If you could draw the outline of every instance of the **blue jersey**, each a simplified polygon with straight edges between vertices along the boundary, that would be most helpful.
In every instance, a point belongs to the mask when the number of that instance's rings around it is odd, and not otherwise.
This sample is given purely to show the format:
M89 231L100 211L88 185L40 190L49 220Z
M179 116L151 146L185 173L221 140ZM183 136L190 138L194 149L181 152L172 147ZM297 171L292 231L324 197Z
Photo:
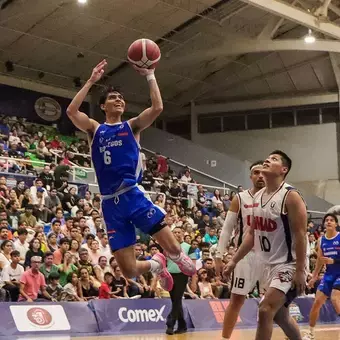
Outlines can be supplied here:
M131 127L127 121L122 123L112 124L106 123L99 125L93 136L91 151L92 160L95 170L101 195L111 195L124 188L134 186L141 180L142 174L142 160L140 154L140 147L134 136Z
M330 239L327 239L326 236L322 236L321 241L321 248L323 255L323 256L331 258L340 260L340 233L337 233L336 236ZM326 274L339 275L340 273L340 264L333 264L329 265L326 265Z

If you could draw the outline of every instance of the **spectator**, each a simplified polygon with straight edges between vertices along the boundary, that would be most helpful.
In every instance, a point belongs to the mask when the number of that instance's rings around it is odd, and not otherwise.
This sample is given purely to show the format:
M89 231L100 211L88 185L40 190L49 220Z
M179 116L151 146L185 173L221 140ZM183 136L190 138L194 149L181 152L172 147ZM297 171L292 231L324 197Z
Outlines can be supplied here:
M31 267L31 258L35 256L35 257L39 257L42 259L44 255L43 251L41 249L41 243L39 239L35 238L34 237L30 243L29 249L26 254L24 265L24 266L26 269L30 267Z
M41 249L43 252L44 253L49 252L48 244L47 241L46 236L43 231L37 231L34 236L36 238L41 242Z
M18 198L20 198L20 196L24 194L25 188L25 182L22 180L17 180L16 187L15 185L14 189Z
M18 237L16 241L14 241L14 246L15 250L19 251L20 257L20 261L18 262L22 265L24 265L26 254L27 253L29 249L29 245L27 241L26 242L28 233L26 229L24 228L19 228L17 233Z
M26 225L34 229L36 227L37 223L37 222L36 218L32 215L33 213L33 205L29 204L28 204L25 209L25 213L20 215L20 223L26 223Z
M111 287L113 280L113 276L110 272L106 272L104 275L104 276L103 280L99 289L99 299L109 299L112 297L114 297L114 295L111 291Z
M17 145L20 141L21 143L20 137L19 137L16 129L13 129L11 134L10 132L9 140L9 144L12 145Z
M10 224L12 230L17 230L19 226L20 216L21 215L19 211L20 206L18 201L16 200L12 200L9 202L8 217L8 221Z
M212 298L215 299L215 297L213 293L211 284L208 280L207 271L203 268L199 270L198 275L198 285L202 300L203 299L208 299Z
M95 287L93 277L91 277L87 267L81 267L79 271L79 281L80 297L84 299L86 301L88 301L97 297L98 297L99 293L97 288Z
M49 250L53 253L57 250L58 250L57 237L58 236L54 233L52 232L48 234L47 238L47 242Z
M64 198L62 201L63 209L69 212L71 212L72 208L76 205L76 203L78 200L78 198L76 194L76 188L74 187L70 187L67 194L65 194Z
M45 199L48 195L47 192L45 188L43 188L43 181L39 178L38 177L35 181L35 185L30 188L33 205L38 205L39 203L38 195L37 194L38 192L42 193L42 197L39 194L40 202L40 204L42 200L40 199L43 198L43 204Z
M89 257L88 250L84 248L81 248L79 251L80 260L79 261L79 265L82 267L86 267L88 271L90 276L94 277L95 273L94 274L94 269L92 264L89 260Z
M19 196L19 203L21 210L25 210L26 209L28 205L32 205L33 208L33 202L31 194L29 188L25 188L24 193Z
M31 268L24 272L21 277L20 282L20 296L19 301L23 301L32 302L37 300L39 291L40 290L42 295L48 300L55 301L55 299L50 296L46 290L46 283L43 274L39 272L39 267L42 261L40 256L33 256L31 259Z
M90 203L92 206L92 195L91 191L87 190L85 193L85 202Z
M47 252L46 254L45 252L43 259L44 263L40 266L40 272L44 275L45 279L46 281L51 273L58 273L58 266L54 265L53 262L53 253L51 252Z
M57 191L54 187L53 189L51 189L50 193L45 199L45 208L47 208L48 218L50 220L52 216L56 214L57 207L58 208L62 208L61 202L58 196L57 195Z
M61 148L60 139L59 141L59 137L60 136L56 135L53 140L52 140L50 144L52 149L53 149L57 150Z
M79 281L78 276L76 273L72 272L68 275L67 279L67 283L68 282L64 287L61 298L61 301L83 301L83 299L79 297L78 293L79 287Z
M107 234L103 234L102 238L100 240L99 248L101 256L105 256L107 259L108 262L111 259L112 255L111 248L109 244L107 243L109 243Z
M9 292L11 299L14 302L18 301L20 289L20 278L24 272L24 268L19 264L20 260L20 254L18 250L14 250L10 253L11 259L11 263L3 268L2 273L2 281L6 284L2 287Z
M52 223L51 229L50 233L54 233L56 235L57 239L57 243L59 243L60 245L61 240L65 238L65 236L61 231L61 221L59 220L54 220Z
M73 257L71 252L67 251L64 255L63 263L58 266L60 275L60 282L61 286L65 286L67 283L67 278L70 273L76 273L78 272L78 268L72 263L73 261Z
M91 248L92 243L95 239L95 236L93 234L89 233L89 227L85 227L84 230L84 239L86 239L86 243L84 244L82 244L82 248L84 248L88 250L88 252ZM88 229L88 233L87 234L86 229Z
M100 283L104 282L104 275L106 272L110 272L110 266L107 265L108 261L106 257L105 256L101 256L98 261L98 264L94 266L94 270L96 278L97 278Z
M92 262L93 267L94 266L98 264L98 261L101 255L99 248L99 242L95 239L94 239L91 244L89 251L89 256Z
M11 263L11 255L10 255L13 250L13 245L12 241L8 240L6 240L1 244L0 249L1 249L0 256L0 272L1 272L3 268Z
M52 272L48 277L47 281L48 283L46 289L47 292L54 300L59 301L60 301L63 290L62 286L59 284L60 276L58 272Z
M71 216L74 217L75 217L78 210L83 210L84 204L85 204L85 200L83 198L79 198L76 203L77 204L73 206L71 210Z
M118 265L114 265L113 268L113 276L112 287L112 292L114 297L129 298L128 294L127 293L127 284L125 279L122 275L120 269Z
M54 255L53 263L56 265L61 265L59 264L63 263L65 253L69 250L70 245L70 241L66 238L61 238L59 244L60 244L60 248L55 251L53 255Z
M188 169L186 169L183 175L180 180L183 182L187 184L188 183L192 182L192 179L190 175L190 170Z

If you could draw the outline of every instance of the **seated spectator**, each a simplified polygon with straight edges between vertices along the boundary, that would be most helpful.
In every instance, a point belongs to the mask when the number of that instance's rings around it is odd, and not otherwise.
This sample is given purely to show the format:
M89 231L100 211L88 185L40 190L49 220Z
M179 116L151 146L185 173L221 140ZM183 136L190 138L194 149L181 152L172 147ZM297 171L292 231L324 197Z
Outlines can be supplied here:
M72 272L68 275L67 279L67 283L68 282L64 287L61 297L61 301L84 301L79 295L78 293L79 289L79 281L78 276L76 273Z
M32 204L28 204L25 209L25 211L24 213L20 215L20 223L26 223L27 226L32 228L33 229L35 228L37 224L37 220L36 219L33 215L33 206Z
M34 238L38 238L41 243L41 249L43 253L49 252L50 250L48 246L48 241L47 243L46 235L41 231L39 231L35 233Z
M4 267L11 264L11 253L13 250L13 245L12 241L8 240L6 240L1 244L0 249L1 249L0 256L0 273Z
M108 243L108 238L107 234L103 234L102 238L100 240L99 248L101 256L105 256L107 259L107 261L111 261L110 260L112 256L112 253L110 245Z
M73 225L73 218L69 216L64 219L65 223L65 224L61 226L61 231L67 238L71 239L71 232Z
M59 265L62 263L63 263L65 253L69 250L70 245L70 241L66 238L61 238L59 243L60 247L59 249L58 249L53 253L54 257L53 262L55 265Z
M46 289L47 292L54 300L59 301L60 301L63 290L62 286L59 284L60 276L58 272L52 272L48 277L47 281L48 283Z
M48 252L44 254L43 259L43 263L40 267L40 271L44 276L46 280L47 280L50 274L59 272L58 266L54 265L53 262L53 254L52 252Z
M50 167L49 165L45 165L43 170L44 171L40 173L39 178L41 179L43 183L43 187L47 189L48 190L52 190L50 189L54 187L54 178L52 174L50 172Z
M23 273L20 279L20 296L19 301L23 301L32 302L37 300L39 291L40 291L43 296L48 300L55 301L55 299L50 296L46 290L46 283L43 274L39 272L39 267L42 261L42 257L37 256L33 256L30 260L31 268Z
M111 288L113 280L113 276L110 272L106 272L104 275L103 280L99 289L99 299L109 299L112 297L114 297L114 295L111 290Z
M76 207L76 203L78 200L78 196L77 198L76 191L77 190L75 187L71 187L68 189L68 193L65 194L63 199L62 200L62 205L63 209L69 212L71 212L72 209L75 205Z
M44 141L40 141L36 149L36 153L37 157L45 161L46 162L50 163L52 160L52 156L53 156L51 152L50 152L46 146Z
M61 227L65 225L64 212L62 208L57 208L56 211L56 215L52 220L51 219L52 225L54 221L58 220L60 223Z
M83 210L84 204L85 204L85 200L83 198L79 198L76 202L76 205L73 206L71 210L71 216L74 217L75 217L78 210Z
M35 257L39 257L42 259L44 255L43 251L41 249L41 243L39 239L35 238L34 237L30 243L29 249L26 254L24 265L24 266L27 270L30 266L31 268L31 258L35 256Z
M204 236L203 241L212 245L216 244L218 241L216 234L216 229L212 227L210 229L209 227L209 232Z
M33 205L38 205L39 203L38 194L37 196L38 191L39 191L41 195L39 195L40 201L41 204L41 198L43 198L43 204L45 199L48 195L47 192L45 188L43 188L43 181L39 178L38 177L35 181L34 185L30 188L31 195L33 203Z
M99 242L95 239L94 239L91 244L89 251L89 256L92 262L93 267L94 266L98 264L99 259L101 255L99 248Z
M28 233L26 229L24 228L19 228L17 233L18 237L17 240L15 240L13 245L15 250L19 251L20 255L20 259L19 263L22 265L24 265L26 254L29 249L29 244L27 241L27 237Z
M112 283L112 291L113 295L116 299L118 297L125 298L129 298L128 294L127 293L127 283L124 277L122 276L121 271L118 265L114 265L113 267L113 271L114 275Z
M97 279L100 283L104 282L104 275L106 272L110 272L110 266L107 264L108 262L107 258L105 256L101 256L98 261L98 264L94 266L94 269L95 275Z
M57 249L58 251L57 235L54 233L52 232L48 234L47 239L47 244L49 249L53 254Z
M60 220L55 220L52 222L51 229L51 230L48 235L51 233L54 233L56 235L57 239L57 243L59 243L60 245L61 240L65 238L65 236L61 231L61 224Z
M188 183L192 182L192 179L190 174L190 170L188 169L187 168L180 180L183 182Z
M67 283L67 278L70 273L76 273L78 272L78 268L73 264L73 259L72 254L68 251L67 251L64 256L63 263L58 266L59 271L60 275L60 284L61 286L65 286Z
M20 137L19 137L16 129L13 129L11 133L10 132L9 140L8 140L10 145L17 145L20 141L21 143Z
M91 277L87 268L88 267L81 267L79 270L79 287L80 297L84 299L86 301L97 298L99 294L98 288L95 287L95 282L92 277Z
M2 275L2 281L6 284L2 288L8 291L11 297L11 301L15 302L18 301L20 289L20 280L21 276L24 272L24 268L19 264L20 260L20 254L18 250L14 250L10 253L11 259L11 263L3 268L1 275Z
M90 233L90 231L89 227L85 227L84 230L84 238L86 241L86 243L84 244L82 244L82 248L84 248L88 250L88 252L91 248L92 243L95 239L95 237L94 235Z
M56 215L57 209L57 208L61 208L61 202L58 196L57 195L57 191L54 187L53 189L51 189L50 193L45 199L45 207L47 210L47 216L48 220L51 220L52 216L55 215Z
M20 198L20 196L24 194L25 188L25 181L21 180L17 180L16 186L13 188L15 191L18 198Z
M73 262L74 264L78 263L79 259L80 259L79 255L80 243L75 239L71 239L70 242L70 248L69 252L72 254L73 258Z
M82 267L86 267L88 271L90 276L94 277L95 276L94 269L92 264L89 260L89 257L88 250L84 248L81 248L79 251L80 260L79 261L79 265Z
M19 202L16 200L11 200L8 205L9 205L8 214L8 221L10 224L12 230L17 230L19 226L20 217L21 213L19 211Z
M12 158L20 158L21 156L21 155L17 150L17 144L12 144L11 143L10 148L8 151L8 156Z
M206 270L202 268L202 269L199 270L198 275L198 285L200 293L201 298L204 299L208 299L212 298L215 299L215 297L213 293L211 284L208 279L207 272Z
M60 139L59 141L59 137L60 136L56 135L53 140L52 140L50 144L52 149L53 149L57 150L61 148Z
M0 247L1 245L4 241L5 241L9 239L9 231L7 227L5 226L0 226Z
M33 208L33 202L30 190L31 189L27 188L23 191L25 192L19 196L19 203L21 210L25 210L26 209L28 205L32 205Z

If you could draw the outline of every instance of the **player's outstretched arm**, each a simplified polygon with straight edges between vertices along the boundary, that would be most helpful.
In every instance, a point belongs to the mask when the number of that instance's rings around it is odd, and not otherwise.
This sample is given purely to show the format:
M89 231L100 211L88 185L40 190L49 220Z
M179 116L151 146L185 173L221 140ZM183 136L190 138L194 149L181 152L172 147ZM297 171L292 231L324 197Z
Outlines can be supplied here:
M99 63L93 70L90 78L85 84L81 90L79 91L70 104L67 109L67 114L70 119L76 127L85 132L89 133L94 131L98 124L95 120L91 119L84 113L79 111L81 105L85 99L90 89L94 83L101 79L101 78L104 73L104 69L107 64L105 59Z
M235 196L232 201L223 224L222 230L218 244L216 254L216 258L223 258L223 255L228 245L233 231L237 224L238 215L239 211L239 201L237 197L238 196Z
M161 95L154 73L154 69L147 69L139 68L134 65L133 66L137 71L140 75L146 76L149 86L150 90L151 106L138 115L139 116L130 120L130 124L132 129L135 133L139 133L151 125L161 113L163 110L163 103Z

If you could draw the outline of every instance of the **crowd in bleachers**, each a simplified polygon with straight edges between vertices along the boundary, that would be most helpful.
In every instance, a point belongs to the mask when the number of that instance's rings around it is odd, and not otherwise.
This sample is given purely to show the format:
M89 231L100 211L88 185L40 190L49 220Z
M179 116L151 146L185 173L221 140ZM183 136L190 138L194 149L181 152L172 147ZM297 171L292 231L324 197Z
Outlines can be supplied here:
M32 187L26 187L24 180L19 179L14 187L9 187L5 176L0 176L0 269L1 275L0 288L0 300L23 301L47 300L70 301L82 301L97 298L154 298L169 297L169 293L161 289L158 277L154 277L149 273L129 280L123 277L108 244L108 238L102 218L100 195L86 191L82 196L76 186L68 183L68 171L74 162L81 165L88 165L85 157L74 159L74 153L87 154L89 150L85 141L62 142L56 135L46 136L43 128L27 127L20 121L10 123L6 117L1 117L0 122L1 139L0 144L0 155L18 158L31 157L30 153L49 164L52 160L52 150L60 150L60 162L39 168L32 165L29 172L36 176ZM144 171L141 184L155 202L166 211L165 223L172 229L179 226L184 234L184 241L190 245L190 254L195 254L197 274L190 278L185 294L185 298L229 298L231 289L231 279L217 276L214 265L214 257L219 236L230 204L236 192L224 195L217 189L211 193L196 183L189 168L184 168L176 174L169 165L168 159L158 154L147 159L142 153ZM153 239L137 230L137 242L135 246L136 260L147 260L162 249ZM314 226L311 221L308 227L311 252L310 261L310 269L314 269L315 263L316 239L323 233L323 228ZM3 172L22 172L19 161L15 161L7 168L2 165L10 163L0 160ZM225 264L231 259L236 250L232 240L223 258ZM258 297L262 293L257 286L248 296ZM242 191L243 187L239 186L236 191ZM27 166L23 167L27 174ZM72 156L72 163L68 161Z

